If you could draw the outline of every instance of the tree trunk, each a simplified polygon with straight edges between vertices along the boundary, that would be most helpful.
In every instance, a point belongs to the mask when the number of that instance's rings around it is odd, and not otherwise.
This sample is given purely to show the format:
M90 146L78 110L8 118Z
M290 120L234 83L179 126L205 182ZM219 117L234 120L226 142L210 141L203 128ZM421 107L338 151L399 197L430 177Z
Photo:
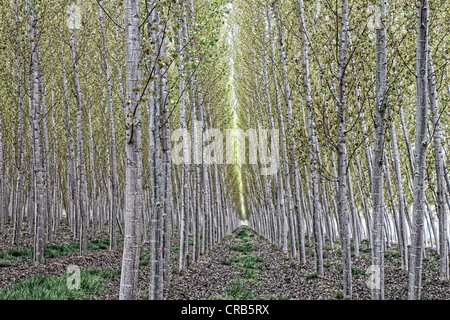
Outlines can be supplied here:
M374 131L373 136L374 142L373 149L372 170L373 168L372 183L373 233L372 264L379 270L380 279L375 287L374 285L371 292L373 300L384 300L384 254L382 242L383 240L383 227L384 223L383 219L384 209L384 179L383 175L384 167L384 153L385 131L386 112L387 102L387 62L386 39L386 0L380 0L377 6L375 21L376 33L376 96L374 116Z
M430 98L430 108L432 115L432 119L434 130L434 143L435 163L437 190L437 214L439 222L439 244L440 266L440 275L439 277L441 281L447 281L449 278L448 243L447 238L447 214L445 200L445 193L444 162L442 146L442 130L440 120L438 97L437 93L435 73L431 51L430 49L428 52L428 87Z
M103 12L101 8L101 1L99 1L99 18L102 36L102 57L104 70L109 116L110 143L111 181L111 189L112 197L111 201L110 234L110 250L116 250L117 246L116 225L117 225L116 220L118 216L118 206L119 202L118 185L117 162L116 142L115 135L115 123L113 99L110 68L109 67L108 56L105 27L103 17Z
M125 232L119 300L125 300L136 299L137 279L137 274L139 266L140 246L140 222L142 211L142 169L141 114L140 108L141 80L141 71L139 65L141 57L140 38L139 26L140 26L139 0L124 0L125 47L126 51L126 123L125 127L126 131L125 143L126 147L126 178L125 201L126 210L125 215Z
M347 172L346 128L345 78L345 74L347 62L347 48L348 26L348 0L342 0L342 7L341 25L340 36L339 59L338 82L338 102L337 109L338 113L337 117L338 121L337 159L338 189L338 213L340 222L341 236L341 243L343 255L343 268L344 290L343 294L345 299L351 299L352 295L352 284L351 261L349 226L349 215L346 178Z
M408 300L416 300L421 298L422 262L423 237L425 194L426 151L428 143L427 138L427 121L428 117L427 98L427 63L428 41L428 0L422 0L416 3L418 7L417 16L417 50L416 57L417 61L416 70L416 79L417 94L415 147L414 160L414 176L413 199L413 222L411 240L411 248L409 278L408 295Z
M26 0L29 21L27 26L30 46L31 50L30 94L30 113L32 116L33 127L32 125L33 132L32 136L33 142L34 155L33 160L33 167L35 174L36 209L35 214L35 228L34 251L34 262L35 266L39 265L44 263L44 213L45 194L44 173L44 169L42 163L42 148L40 123L41 119L39 93L39 68L38 45L36 38L36 29L35 4L33 0Z
M78 191L77 189L81 221L80 244L80 252L83 257L87 254L87 204L86 197L87 193L86 180L86 173L84 155L83 121L83 102L79 76L75 37L75 28L71 28L70 37L71 60L74 79L74 88L77 107L77 155ZM70 2L70 18L72 22L72 27L75 23L75 17L74 15L75 5L73 1Z

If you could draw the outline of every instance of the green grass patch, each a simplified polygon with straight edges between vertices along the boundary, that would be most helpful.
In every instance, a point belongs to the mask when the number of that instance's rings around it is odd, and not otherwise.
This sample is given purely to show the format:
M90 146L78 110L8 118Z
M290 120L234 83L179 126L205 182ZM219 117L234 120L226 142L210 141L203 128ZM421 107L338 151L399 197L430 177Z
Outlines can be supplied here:
M9 262L4 261L0 261L0 268L7 267L12 267L17 266L17 264L13 264Z
M230 264L236 263L240 261L240 258L235 256L234 256L230 258L226 258L220 262L223 265L232 265Z
M239 260L244 268L256 269L260 269L262 267L261 264L265 262L265 260L261 258L248 255L244 255L240 257Z
M242 273L243 278L247 281L257 281L258 279L258 277L256 271L253 269L246 268L242 267L240 267L240 269Z
M241 245L235 246L230 248L231 251L235 251L243 253L249 253L255 251L255 248L251 245L248 243L246 243Z
M430 266L428 267L424 267L427 269L432 272L438 273L440 270L438 267L434 266Z
M363 270L359 269L355 267L353 267L351 268L352 274L352 276L356 277L365 276L366 274L367 273Z
M306 279L308 280L312 280L316 278L318 278L319 274L316 272L312 272L314 273L310 273L306 275Z
M144 250L146 251L141 252L139 264L140 267L148 266L150 262L150 251L148 250Z
M66 256L69 254L80 250L80 244L78 243L63 243L65 244L57 245L53 245L45 246L44 249L44 257L47 258L53 258L61 256Z
M237 283L233 283L227 287L225 293L225 297L230 300L252 300L254 299L254 295L253 291L242 284Z
M0 290L0 300L80 300L87 299L93 296L101 294L106 291L105 280L110 279L120 274L120 270L104 270L89 268L91 269L84 269L80 271L80 289L69 289L67 285L69 274L65 274L61 276L48 276L43 274L39 274L33 277L13 284Z
M80 245L78 242L74 243L67 243L50 245L44 246L44 258L53 258L61 256L66 256L73 252L78 252L80 249ZM20 258L27 259L32 259L34 254L34 247L29 247L27 248L12 248L4 252L0 252L0 259L11 260ZM87 248L89 250L107 249L109 246L109 239L103 240L94 240L88 243Z
M401 255L398 251L389 251L389 250L385 252L385 256L398 257L402 256Z
M0 252L0 259L8 260L19 259L17 258L32 259L33 257L33 248L12 248L4 252Z
M87 248L88 250L92 250L107 249L109 248L110 243L109 239L104 239L102 240L92 240L92 241L88 243Z
M170 250L172 252L170 253L175 253L180 251L180 247L178 246L172 246Z
M334 299L339 299L339 300L343 299L343 293L340 291L336 291L334 297L336 298Z
M248 230L246 228L242 227L237 231L236 236L236 238L247 238L248 236Z
M286 296L283 293L280 297L272 296L268 296L264 298L258 298L258 300L291 300L291 298Z

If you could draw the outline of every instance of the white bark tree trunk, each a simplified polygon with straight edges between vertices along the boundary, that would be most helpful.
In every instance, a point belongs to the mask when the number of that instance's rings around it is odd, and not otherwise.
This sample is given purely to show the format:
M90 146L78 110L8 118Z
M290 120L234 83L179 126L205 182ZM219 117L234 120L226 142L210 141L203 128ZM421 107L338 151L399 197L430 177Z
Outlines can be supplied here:
M125 232L119 300L125 300L136 299L137 278L139 265L140 247L140 221L142 213L143 203L142 180L142 156L140 99L141 91L141 72L139 64L141 59L140 36L139 26L140 26L139 0L124 0L125 49L126 53L126 122L125 126L126 132L126 171L125 204L126 209L125 216Z
M442 144L442 130L440 118L438 97L437 92L434 66L431 51L428 51L428 87L430 98L430 108L432 115L432 119L434 130L434 143L435 163L437 190L437 212L439 223L439 242L440 268L440 275L439 277L441 281L447 281L449 277L448 245L447 232L448 227L447 222L447 214L445 200L445 183L444 162Z
M386 0L380 0L377 5L375 21L376 35L376 95L374 117L374 131L373 136L374 142L373 149L372 170L373 168L372 183L373 233L372 264L379 269L379 286L373 286L371 293L373 300L384 300L384 250L383 245L384 207L384 152L385 130L387 99L387 60L386 37Z
M44 263L44 226L44 211L45 195L44 172L42 157L42 141L40 125L41 118L39 92L39 68L38 45L36 37L36 25L35 4L33 0L27 0L26 3L28 14L28 22L27 26L30 46L31 50L30 94L30 109L33 123L32 127L33 131L32 137L33 141L33 167L35 174L36 209L35 214L35 228L34 251L34 262L35 266Z
M80 239L80 252L82 256L87 255L87 217L88 219L87 210L87 201L86 197L87 193L85 161L84 155L83 120L83 101L78 70L78 60L76 49L75 28L71 28L70 37L71 60L74 79L74 88L77 107L77 168L78 178L77 189L79 205L81 222ZM70 18L73 24L75 24L75 5L73 1L70 2Z
M414 175L413 198L413 222L411 238L411 248L409 278L408 295L408 300L416 300L421 298L422 262L423 237L425 194L426 151L428 143L427 138L427 126L428 112L427 101L428 97L427 92L427 67L428 37L428 0L422 0L417 2L417 27L416 78L417 93L415 146L414 155Z
M347 41L349 24L348 17L348 0L342 0L342 9L339 54L338 85L338 95L337 112L338 128L337 151L338 201L338 212L340 224L340 231L341 244L343 255L343 268L344 290L343 294L345 299L351 299L352 295L351 251L350 250L349 219L349 211L348 207L346 175L348 174L347 169L346 130L345 75L347 60Z

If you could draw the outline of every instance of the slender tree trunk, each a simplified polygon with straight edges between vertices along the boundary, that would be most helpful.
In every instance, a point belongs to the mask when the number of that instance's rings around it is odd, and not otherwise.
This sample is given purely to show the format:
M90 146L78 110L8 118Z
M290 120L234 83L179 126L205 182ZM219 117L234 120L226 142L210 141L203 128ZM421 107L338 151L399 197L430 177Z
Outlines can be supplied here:
M386 38L386 0L380 0L377 6L375 21L376 33L376 96L374 118L374 129L373 138L374 140L372 166L373 170L372 181L372 197L373 219L373 236L372 265L379 269L379 274L380 278L376 286L372 286L372 300L384 300L384 254L382 242L383 240L384 191L384 176L383 178L384 162L385 124L386 118L387 96L387 61Z
M408 270L408 243L406 225L405 217L406 211L404 199L404 195L402 181L402 176L401 172L399 155L397 137L396 129L394 124L391 124L392 153L396 182L399 222L400 232L399 246L400 252L402 259L402 270Z
M289 157L289 168L285 173L285 184L290 186L285 187L288 191L287 195L288 209L288 218L291 248L291 255L295 258L297 254L295 234L293 222L294 216L294 209L298 212L300 209L299 203L293 201L295 200L299 200L298 190L295 189L295 182L294 185L294 194L298 195L292 199L292 194L290 184L290 180L292 175L292 181L296 182L298 171L296 158L296 151L294 135L290 133L288 159ZM282 69L282 75L286 108L287 128L293 128L293 120L291 94L288 78L288 73L285 50L281 21L278 5L279 4L275 3L275 12L277 27L280 52L280 58ZM322 246L321 238L315 238L316 268L319 274L323 276L323 269ZM320 219L320 216L314 216L315 220L315 227Z
M161 58L162 60L159 77L161 80L161 110L162 114L160 127L162 131L161 143L162 147L162 172L164 172L164 180L163 198L164 198L162 219L160 251L161 249L161 267L159 288L157 297L159 300L163 299L163 294L164 286L170 284L170 276L169 272L171 233L172 226L171 222L173 211L173 204L171 166L172 155L171 154L171 140L170 129L168 104L169 96L167 68L166 37L167 17L162 16L162 9L159 15L163 17L158 25L158 36L157 40L161 45Z
M347 169L346 132L345 74L347 61L347 51L348 23L348 0L342 0L342 7L341 26L340 35L339 58L338 83L338 104L337 106L338 116L337 164L338 184L338 213L340 222L341 236L341 243L343 255L343 268L344 290L343 294L345 299L351 299L352 295L351 253L350 249L349 220L349 212L348 207L346 175L348 174Z
M287 226L288 226L287 222L289 211L289 206L291 194L289 178L286 182L286 176L289 170L287 150L287 146L283 116L281 109L281 103L278 82L278 76L275 61L275 45L272 32L272 23L271 12L267 6L266 13L267 25L272 56L272 74L274 83L276 102L281 143L283 163L283 168L278 175L278 200L277 209L280 213L279 217L280 233L281 233L280 242L284 253L288 252L287 240L288 234ZM284 179L284 187L283 184L283 171L285 176ZM290 189L284 189L288 187Z
M427 67L428 37L428 0L422 0L417 2L417 51L416 56L417 62L416 66L417 88L416 129L414 161L414 177L413 200L413 222L411 240L411 248L409 278L408 295L408 300L416 300L421 298L422 264L423 234L424 216L425 192L426 151L428 143L427 138L427 121L428 117L427 96Z
M428 54L428 87L430 98L430 107L432 115L432 119L434 130L434 134L433 138L434 142L435 161L437 192L437 212L439 223L439 244L440 266L440 281L447 281L449 278L448 243L447 238L447 214L445 200L445 193L444 162L442 146L442 131L440 119L438 98L436 86L435 72L431 52L429 49Z
M16 211L15 215L17 225L14 224L13 243L20 243L20 237L22 214L25 206L23 203L23 187L25 178L24 157L24 107L23 100L24 96L23 87L23 78L21 66L21 58L18 46L15 52L15 56L17 71L17 87L18 109L19 135L18 158L18 166L17 170L18 174L17 181L17 188L13 207ZM7 203L6 186L6 178L2 174L0 185L0 194L2 191L4 195L0 195L0 210L5 210L0 215L3 216L0 228L1 231L3 231L5 220L8 220L7 208L6 203ZM18 1L15 1L15 20L17 24L19 19L18 12ZM28 224L32 225L31 220ZM5 168L1 167L0 170Z
M110 234L110 250L116 250L117 245L116 226L117 225L116 220L118 216L118 204L119 199L118 188L117 158L115 132L115 123L113 99L110 68L108 60L108 56L105 27L104 24L103 12L100 6L102 1L99 1L99 19L101 28L102 46L102 57L105 77L107 98L108 105L109 119L110 140L111 184L111 189L112 197L111 201Z
M35 4L33 0L27 0L26 3L28 14L28 23L27 27L31 52L30 94L30 113L32 116L33 127L32 125L33 133L33 166L35 174L36 197L35 226L34 255L34 262L35 266L39 265L44 263L44 217L45 190L44 177L44 171L42 159L42 148L40 123L41 119L39 93L39 68L38 45L36 38L36 27Z
M190 143L187 128L186 97L185 91L186 87L186 80L184 74L184 53L183 49L186 41L184 38L186 24L182 22L178 30L178 47L177 49L179 54L178 67L178 73L180 78L179 89L179 97L180 95L179 107L180 127L182 131L182 166L180 196L180 220L179 229L180 241L179 262L178 271L187 270L187 253L185 243L188 237L187 217L191 214L189 213L190 205L190 190L189 185L190 177L189 173L190 173L189 165L190 161L189 144ZM185 15L185 1L182 0L179 2L181 15Z
M45 219L45 223L47 227L47 241L51 243L53 234L52 233L53 208L51 205L52 201L51 192L50 165L49 163L50 153L49 141L48 126L48 118L46 98L45 91L45 86L42 71L38 69L39 77L39 85L41 94L42 116L42 128L43 134L44 154L43 161L46 190L46 201L44 205L46 209ZM42 65L40 52L38 51L39 66Z
M139 266L140 244L140 222L142 211L142 157L140 95L141 95L141 71L139 65L141 57L140 38L140 33L139 28L140 24L139 1L135 0L124 0L125 47L126 51L126 103L127 107L126 114L126 123L125 127L126 131L126 175L125 204L126 208L125 217L125 232L119 300L125 300L136 299L137 279L137 274Z
M319 176L318 171L319 161L318 157L319 151L319 147L315 127L315 122L313 114L313 106L309 62L309 47L307 31L305 20L304 5L303 0L298 0L298 3L300 11L299 17L301 29L302 58L303 78L306 95L305 97L308 122L309 148L309 165L313 196L313 206L312 210L314 223L315 246L316 262L316 268L321 276L323 273L323 260L322 237L320 234L320 229L319 222L321 218L321 212L319 202ZM294 145L293 137L291 139L291 144ZM298 179L296 176L296 182Z
M87 193L86 180L86 173L84 155L83 121L83 101L79 76L78 69L78 65L76 49L75 32L74 28L72 28L70 34L70 44L72 68L74 79L75 95L77 106L77 149L78 185L77 189L79 204L81 221L80 244L80 252L82 256L87 255L87 204L86 197ZM70 2L70 17L73 26L75 23L75 5L73 1Z

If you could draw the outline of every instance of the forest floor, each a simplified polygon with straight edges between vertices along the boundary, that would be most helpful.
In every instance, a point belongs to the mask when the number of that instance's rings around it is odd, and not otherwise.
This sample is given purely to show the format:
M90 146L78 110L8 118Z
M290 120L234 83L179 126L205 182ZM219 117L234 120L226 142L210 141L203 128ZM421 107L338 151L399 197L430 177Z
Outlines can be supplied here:
M247 227L240 227L200 258L198 262L191 264L185 272L177 272L179 248L176 237L174 237L171 250L172 256L170 285L164 293L164 299L177 300L255 300L259 299L282 300L325 300L342 299L342 267L340 247L337 243L332 247L327 243L324 248L324 276L315 273L313 245L306 243L306 265L300 265L299 262L287 256L279 249ZM53 242L47 244L45 251L47 256L45 264L37 267L33 266L32 251L33 236L24 236L20 245L11 245L12 229L0 236L0 299L27 298L25 291L37 291L31 286L38 285L43 286L42 282L30 281L45 274L45 279L63 279L65 285L66 275L68 265L77 265L81 270L96 269L95 275L104 276L100 280L95 277L95 290L79 296L58 294L57 289L54 298L108 300L118 299L123 242L119 239L117 251L108 251L108 237L106 232L99 232L95 238L89 239L88 255L80 258L76 239L67 227L62 227L55 232ZM435 249L427 248L423 263L422 300L450 300L450 284L439 282L439 259ZM408 273L401 269L400 256L395 247L390 247L385 254L385 300L407 299ZM371 259L367 243L362 241L359 257L352 250L353 300L369 300L372 294L366 284L370 276L366 273L370 265ZM138 295L142 300L148 296L150 274L149 261L149 244L144 242L141 254ZM9 293L15 285L20 291L20 295ZM40 293L35 293L30 299L40 299ZM113 272L101 275L98 270ZM81 286L85 285L82 279Z

